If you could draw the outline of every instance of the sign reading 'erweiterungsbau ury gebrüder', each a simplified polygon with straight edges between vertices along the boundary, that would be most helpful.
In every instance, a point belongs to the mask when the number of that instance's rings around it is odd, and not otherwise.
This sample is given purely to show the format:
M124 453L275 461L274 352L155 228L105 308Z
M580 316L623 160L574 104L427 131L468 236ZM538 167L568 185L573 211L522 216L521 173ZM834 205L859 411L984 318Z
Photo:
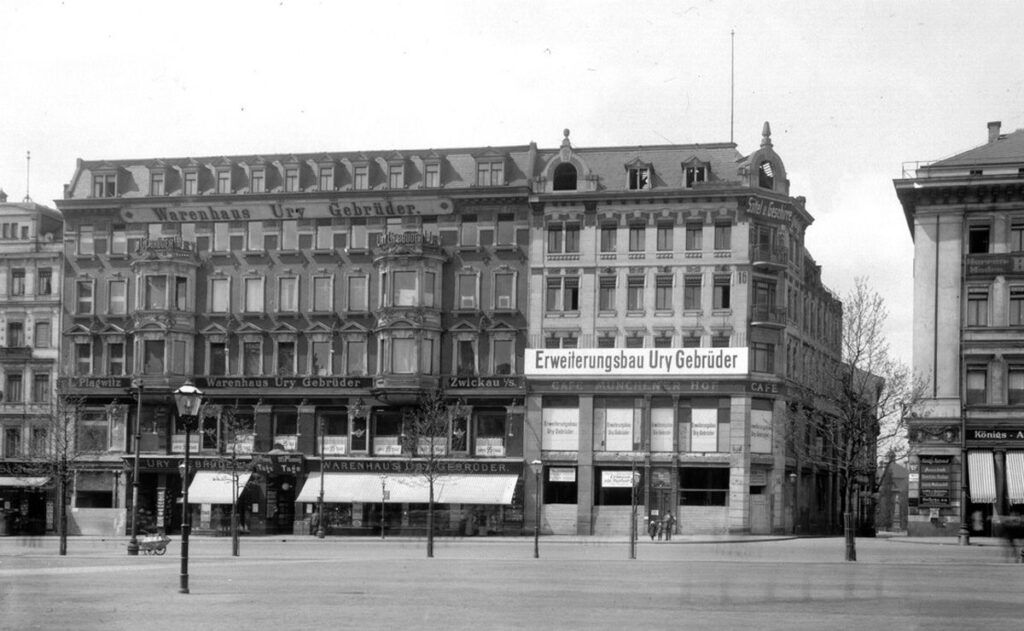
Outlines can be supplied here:
M714 375L742 375L748 373L748 348L658 348L636 349L525 349L525 374L535 377L573 375L578 376L677 376Z

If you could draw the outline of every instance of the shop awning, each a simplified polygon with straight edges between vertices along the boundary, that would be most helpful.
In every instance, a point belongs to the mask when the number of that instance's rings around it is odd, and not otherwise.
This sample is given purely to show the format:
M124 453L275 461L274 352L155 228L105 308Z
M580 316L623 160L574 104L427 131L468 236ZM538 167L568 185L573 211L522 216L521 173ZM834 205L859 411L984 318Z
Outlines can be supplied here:
M1007 487L1008 499L1011 504L1024 504L1024 451L1018 450L1009 450L1006 454L1006 465Z
M195 474L189 487L189 496L188 500L190 504L233 504L237 499L237 495L233 495L232 473L228 471L200 471ZM242 492L251 476L250 472L238 472L238 495Z
M326 473L323 480L324 501L334 503L382 503L427 503L429 498L429 482L423 475L402 474ZM436 478L434 484L435 504L483 504L504 505L511 504L518 477L517 475L444 474ZM297 498L297 502L318 502L320 490L320 475L314 473L308 477Z
M44 486L49 483L50 478L43 476L0 476L0 487L29 488L36 488Z
M970 495L972 503L980 504L993 503L996 497L993 455L991 451L969 451L968 456L968 472Z

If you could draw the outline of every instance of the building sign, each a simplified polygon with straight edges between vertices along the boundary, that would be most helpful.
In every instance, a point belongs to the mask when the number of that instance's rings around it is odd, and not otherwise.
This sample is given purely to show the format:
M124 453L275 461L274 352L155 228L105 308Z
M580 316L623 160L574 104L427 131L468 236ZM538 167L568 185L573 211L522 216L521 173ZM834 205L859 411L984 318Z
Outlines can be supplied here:
M752 453L772 453L772 410L764 410L752 409L750 413L751 417L750 448Z
M73 376L58 378L58 388L83 389L125 389L131 387L131 378L125 377L100 377Z
M693 408L691 412L691 452L718 452L718 408Z
M795 213L790 205L774 201L768 201L753 197L749 197L747 202L746 213L749 215L770 220L775 222L793 225L794 215Z
M1024 444L1024 428L1014 427L1016 428L967 428L965 437L968 442L988 442L997 441L1007 443L1020 444Z
M919 506L923 507L936 506L950 506L952 497L953 467L954 456L949 455L918 455L919 470Z
M627 470L623 471L611 470L602 471L601 484L602 488L630 488L634 477L640 474Z
M546 450L567 451L575 451L579 449L579 410L575 408L544 408L542 412L542 449Z
M325 472L355 473L377 473L384 474L423 473L424 460L400 459L368 459L366 460L325 460L321 463ZM522 462L491 461L460 461L438 460L433 463L437 468L438 474L520 474L522 470ZM313 471L319 469L320 462L311 459L309 463Z
M183 203L179 205L139 206L123 209L120 214L126 223L161 223L172 224L206 222L253 221L278 220L302 220L332 218L400 217L427 215L446 215L454 212L451 199L431 197L368 197L360 198L313 201L290 201L282 203L238 203L226 202L214 204Z
M670 407L652 407L651 412L651 450L654 452L674 452L673 439L674 416L675 410Z
M1024 273L1024 255L1004 254L968 254L966 261L966 275L992 276L1008 274L1019 274Z
M577 394L583 392L603 393L672 394L702 396L712 394L738 394L747 393L772 396L787 396L788 391L785 385L771 382L740 380L712 380L702 379L672 380L641 379L599 380L568 380L561 379L548 382L534 381L531 385L531 390L536 393L568 393Z
M372 387L372 378L366 377L316 376L303 376L239 377L216 376L216 377L195 378L194 382L197 387L214 389L219 388L268 389L274 388L281 389L293 389L300 388L334 390L341 388L354 389L366 389Z
M576 482L576 469L569 467L550 467L548 471L548 482L572 483Z
M525 349L525 372L527 376L537 377L560 376L663 376L667 377L722 374L720 375L745 375L747 371L748 349L742 348L659 348L637 349Z
M523 389L524 385L524 380L520 377L505 376L499 377L481 377L459 376L450 376L448 379L448 389Z
M304 472L304 457L300 454L258 454L253 456L252 461L252 470L261 473L269 475L289 474L294 475L299 474Z

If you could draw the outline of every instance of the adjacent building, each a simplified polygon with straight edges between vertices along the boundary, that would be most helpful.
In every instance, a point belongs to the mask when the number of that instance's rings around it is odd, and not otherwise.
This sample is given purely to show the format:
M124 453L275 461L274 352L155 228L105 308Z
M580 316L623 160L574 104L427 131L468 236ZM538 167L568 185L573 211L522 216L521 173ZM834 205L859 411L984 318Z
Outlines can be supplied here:
M80 424L89 431L90 487L102 493L111 520L131 510L132 469L139 458L137 517L144 525L175 531L181 522L182 475L187 475L193 523L199 532L226 530L228 511L237 500L244 530L255 533L309 533L322 492L328 534L421 532L427 495L416 465L425 455L404 439L409 416L424 393L441 388L456 405L446 436L425 447L442 456L439 532L463 535L532 532L537 501L542 505L541 532L595 534L625 532L634 502L644 521L673 515L681 532L827 531L838 513L835 473L793 457L785 425L790 384L811 384L840 357L841 304L821 282L820 270L802 244L812 217L790 187L766 123L759 150L744 157L733 144L574 148L567 129L559 146L544 150L535 145L415 150L80 161L58 207L65 216L66 276L62 335L67 395L85 399ZM183 471L186 432L171 410L170 394L188 378L204 391L208 403L198 431L190 434L191 471Z
M53 456L55 390L59 372L59 347L61 320L60 294L63 269L62 218L58 211L32 202L8 203L6 194L0 191L0 385L0 535L41 534L52 528L57 502L53 477L46 474Z
M1024 130L1003 135L1000 122L990 122L985 144L940 161L907 164L903 178L893 181L914 241L914 320L913 363L916 373L926 380L926 413L910 420L909 534L913 535L998 535L1003 516L1024 510L1024 425L1019 418L1024 402L1024 196Z

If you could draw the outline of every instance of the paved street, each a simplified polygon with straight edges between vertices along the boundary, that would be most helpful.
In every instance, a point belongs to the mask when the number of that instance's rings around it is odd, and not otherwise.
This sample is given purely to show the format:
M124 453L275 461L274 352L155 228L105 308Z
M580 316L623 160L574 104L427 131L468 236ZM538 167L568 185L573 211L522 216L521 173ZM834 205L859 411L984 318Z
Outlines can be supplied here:
M423 540L268 538L243 539L241 557L231 557L229 538L194 538L191 545L190 595L177 594L180 546L175 538L166 557L126 557L123 539L70 539L68 557L56 556L56 539L0 539L0 626L6 629L189 629L429 628L434 629L630 629L634 628L911 629L1017 628L1024 611L1024 566L1009 563L998 545L955 546L954 540L858 539L858 563L844 563L842 539L714 540L692 538L670 543L640 541L636 560L628 559L628 542L606 539L542 538L540 559L532 559L532 539L437 540L434 559L426 559Z

